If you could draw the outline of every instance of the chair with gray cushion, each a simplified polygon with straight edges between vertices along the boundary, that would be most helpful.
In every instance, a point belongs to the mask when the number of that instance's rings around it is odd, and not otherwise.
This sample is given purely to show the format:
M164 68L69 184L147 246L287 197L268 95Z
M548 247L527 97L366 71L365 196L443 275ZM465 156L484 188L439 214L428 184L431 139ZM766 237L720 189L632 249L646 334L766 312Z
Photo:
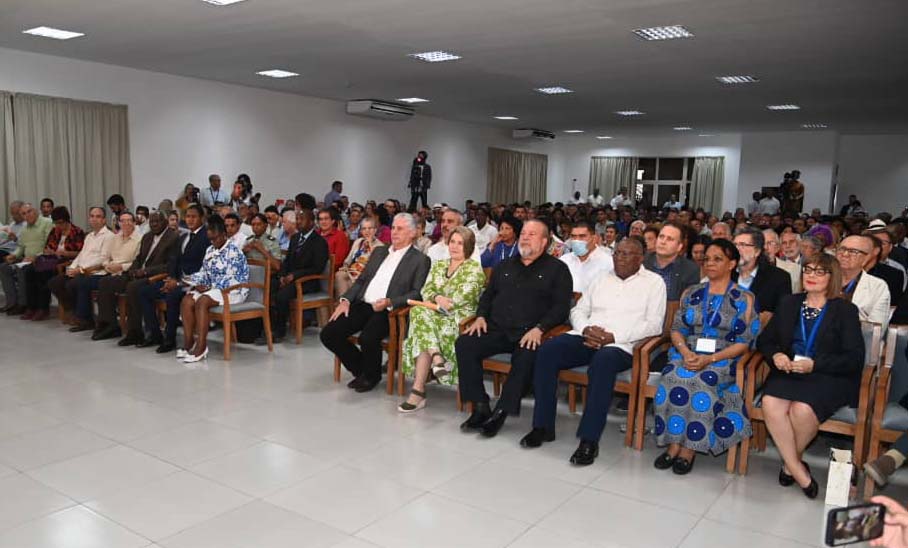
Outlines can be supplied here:
M270 262L248 259L249 273L249 282L235 285L222 290L224 305L211 308L210 313L211 320L222 322L224 326L224 359L229 361L231 357L231 342L235 335L235 322L258 318L262 319L269 352L273 351L273 345L269 311L270 301L270 281L271 275ZM249 292L245 301L238 304L230 305L228 296L231 291L244 287L248 288Z
M908 430L908 411L898 402L908 394L908 357L905 352L908 348L908 325L890 325L886 346L884 365L881 369L877 385L870 430L870 438L868 456L868 462L875 460L882 453L882 443L892 443ZM873 485L873 481L867 481L871 489Z
M290 302L291 311L290 318L291 326L294 331L297 345L301 343L303 331L303 311L313 309L326 309L328 315L331 314L334 304L333 296L334 292L334 259L330 254L322 274L305 276L294 281L296 288L296 298ZM313 280L318 280L320 284L320 291L312 293L306 293L303 289L303 284Z

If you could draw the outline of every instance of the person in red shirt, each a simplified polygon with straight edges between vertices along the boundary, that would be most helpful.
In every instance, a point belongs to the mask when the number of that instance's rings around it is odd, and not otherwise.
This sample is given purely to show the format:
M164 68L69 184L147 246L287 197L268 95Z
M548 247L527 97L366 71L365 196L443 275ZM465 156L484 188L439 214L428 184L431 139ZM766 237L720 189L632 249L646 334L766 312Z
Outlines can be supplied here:
M334 273L341 267L349 252L351 244L345 230L341 229L342 221L340 214L334 207L327 207L320 210L318 214L318 233L327 241L330 255L334 258Z

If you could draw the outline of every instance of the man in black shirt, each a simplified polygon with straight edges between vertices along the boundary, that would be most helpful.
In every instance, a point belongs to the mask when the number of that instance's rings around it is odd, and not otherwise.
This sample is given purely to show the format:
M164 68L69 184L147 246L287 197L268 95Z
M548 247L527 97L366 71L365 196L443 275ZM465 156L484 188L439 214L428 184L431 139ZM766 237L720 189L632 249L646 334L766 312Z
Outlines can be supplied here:
M456 342L456 352L459 369L459 386L462 399L474 403L473 412L468 420L461 425L462 430L479 430L487 437L495 436L509 415L519 415L521 398L530 390L536 353L546 331L567 321L572 299L572 278L566 264L546 253L550 237L548 227L540 221L530 220L523 225L518 244L520 255L501 263L494 269L490 283L480 298L476 319ZM484 387L482 359L501 353L511 353L511 369L494 412L490 410L489 399Z

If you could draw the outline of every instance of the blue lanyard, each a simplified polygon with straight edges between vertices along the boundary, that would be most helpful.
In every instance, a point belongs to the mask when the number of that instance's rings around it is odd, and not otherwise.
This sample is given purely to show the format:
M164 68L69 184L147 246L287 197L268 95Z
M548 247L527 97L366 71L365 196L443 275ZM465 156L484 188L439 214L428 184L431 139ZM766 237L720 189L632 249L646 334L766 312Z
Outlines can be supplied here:
M712 314L709 314L708 307L710 301L709 286L706 287L706 294L703 300L702 309L703 327L712 327L712 320L719 315L719 311L724 301L725 296L735 283L731 280L726 290L718 301L716 308L713 310Z
M812 359L814 355L813 349L818 330L826 311L826 305L824 305L814 324L808 337L806 333L806 323L802 313L800 320L800 327L802 338L805 342L805 354Z
M860 278L860 274L856 277L850 282L849 283L845 288L843 292L845 294L851 294L855 288L856 284Z
M508 252L507 258L509 258L513 257L515 249L517 248L517 242L514 243L516 244L513 244ZM501 256L500 261L504 261L505 257L505 248L508 246L502 242Z

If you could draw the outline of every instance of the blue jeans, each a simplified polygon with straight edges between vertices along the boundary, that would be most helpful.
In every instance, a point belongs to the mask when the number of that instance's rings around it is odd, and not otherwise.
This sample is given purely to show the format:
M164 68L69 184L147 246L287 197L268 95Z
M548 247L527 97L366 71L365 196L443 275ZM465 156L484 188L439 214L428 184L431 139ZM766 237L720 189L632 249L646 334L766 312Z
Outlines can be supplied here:
M558 374L562 370L588 365L588 382L586 404L576 436L583 440L598 443L606 424L616 378L619 373L632 367L632 356L623 350L616 347L606 347L596 350L584 346L582 335L562 335L544 343L537 351L534 373L535 404L533 426L554 431L556 417Z

